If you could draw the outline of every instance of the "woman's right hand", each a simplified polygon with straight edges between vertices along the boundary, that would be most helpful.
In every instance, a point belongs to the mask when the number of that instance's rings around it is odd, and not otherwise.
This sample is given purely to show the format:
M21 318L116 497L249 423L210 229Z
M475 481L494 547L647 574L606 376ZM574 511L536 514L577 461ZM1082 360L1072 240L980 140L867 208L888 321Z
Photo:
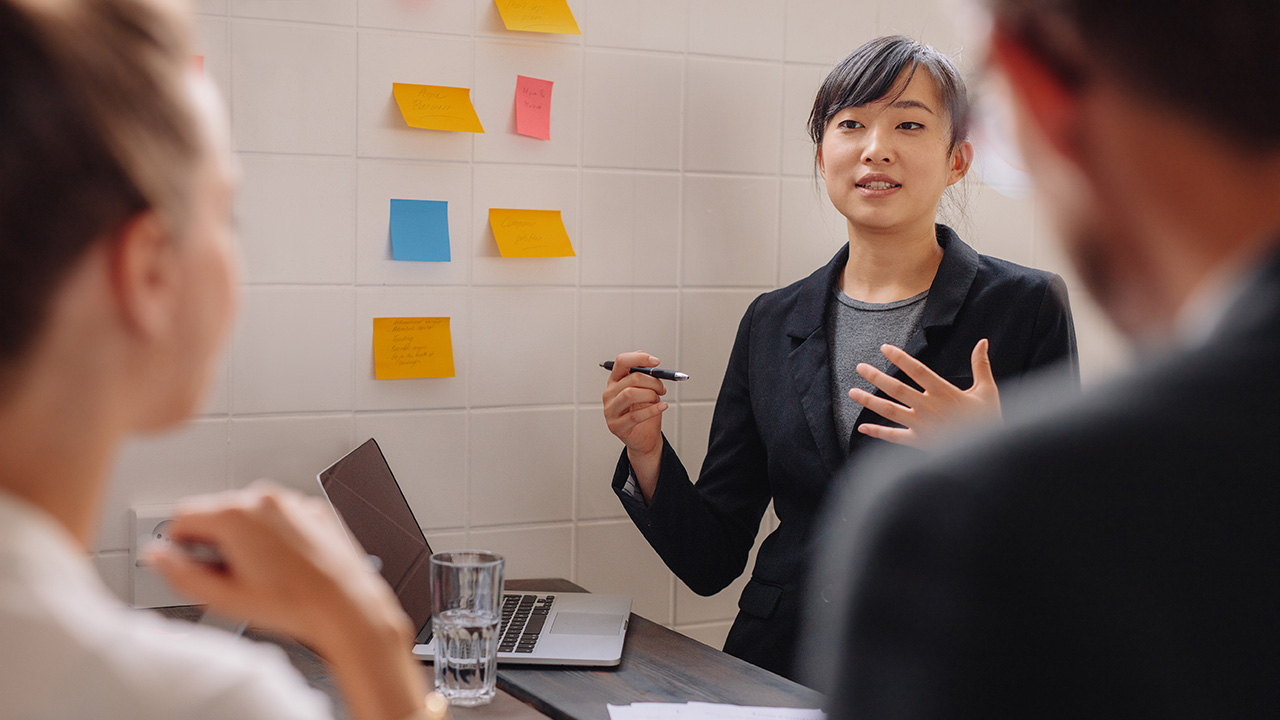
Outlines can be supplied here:
M149 559L176 590L208 602L210 607L226 617L252 622L255 626L284 633L307 644L329 661L354 717L360 720L406 717L420 708L427 689L418 664L409 653L415 631L390 587L354 548L332 508L322 500L265 484L256 484L246 489L189 499L173 517L170 533L176 544L191 542L210 545L218 549L222 561L213 566L197 562L176 546L152 548Z
M650 500L656 485L663 447L661 421L662 414L670 405L661 399L667 389L662 381L642 373L629 373L630 367L656 367L659 363L657 358L641 350L617 355L602 398L604 416L609 430L624 443L634 472L645 500Z

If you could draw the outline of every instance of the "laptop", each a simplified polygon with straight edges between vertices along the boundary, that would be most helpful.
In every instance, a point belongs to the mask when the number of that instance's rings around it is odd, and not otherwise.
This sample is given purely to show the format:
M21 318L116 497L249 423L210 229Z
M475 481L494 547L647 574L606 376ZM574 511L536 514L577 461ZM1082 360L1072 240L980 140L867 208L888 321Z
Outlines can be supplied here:
M434 658L435 643L431 636L429 558L432 552L376 440L370 439L317 475L322 491L394 591L418 631L413 654L426 661ZM587 593L511 593L504 593L498 656L499 663L546 665L615 666L620 663L624 638L630 615L631 600L628 596Z

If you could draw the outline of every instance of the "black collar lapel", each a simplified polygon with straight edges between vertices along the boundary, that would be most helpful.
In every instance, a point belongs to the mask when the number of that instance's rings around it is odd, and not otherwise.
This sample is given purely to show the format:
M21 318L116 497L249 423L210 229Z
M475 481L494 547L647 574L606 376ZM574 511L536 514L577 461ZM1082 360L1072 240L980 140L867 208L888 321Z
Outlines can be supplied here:
M831 390L830 352L825 325L825 311L838 274L843 270L848 258L847 244L823 267L804 280L787 323L786 331L792 342L788 363L793 386L800 399L806 419L825 466L833 475L844 463L845 455L837 439Z
M916 358L927 346L927 331L933 327L944 327L952 325L970 290L977 273L979 256L977 252L965 243L946 225L936 224L937 241L945 252L930 288L920 328L903 349Z

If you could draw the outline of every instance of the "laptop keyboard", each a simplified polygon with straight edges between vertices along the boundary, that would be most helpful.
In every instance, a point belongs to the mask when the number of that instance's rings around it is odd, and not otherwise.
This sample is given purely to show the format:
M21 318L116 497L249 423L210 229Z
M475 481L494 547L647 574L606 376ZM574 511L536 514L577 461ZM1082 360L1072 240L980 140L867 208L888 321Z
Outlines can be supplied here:
M532 653L543 629L556 596L550 595L540 596L532 594L504 594L501 618L499 652Z

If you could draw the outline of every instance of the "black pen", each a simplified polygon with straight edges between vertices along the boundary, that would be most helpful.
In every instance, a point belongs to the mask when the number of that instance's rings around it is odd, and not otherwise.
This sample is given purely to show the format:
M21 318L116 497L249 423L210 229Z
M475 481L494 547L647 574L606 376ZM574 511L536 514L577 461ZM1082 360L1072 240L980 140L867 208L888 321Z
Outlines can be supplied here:
M630 367L629 373L642 373L659 379L675 381L681 381L688 380L690 376L686 373L659 368L637 367ZM600 363L601 367L607 370L612 370L614 366L614 361L607 361Z

